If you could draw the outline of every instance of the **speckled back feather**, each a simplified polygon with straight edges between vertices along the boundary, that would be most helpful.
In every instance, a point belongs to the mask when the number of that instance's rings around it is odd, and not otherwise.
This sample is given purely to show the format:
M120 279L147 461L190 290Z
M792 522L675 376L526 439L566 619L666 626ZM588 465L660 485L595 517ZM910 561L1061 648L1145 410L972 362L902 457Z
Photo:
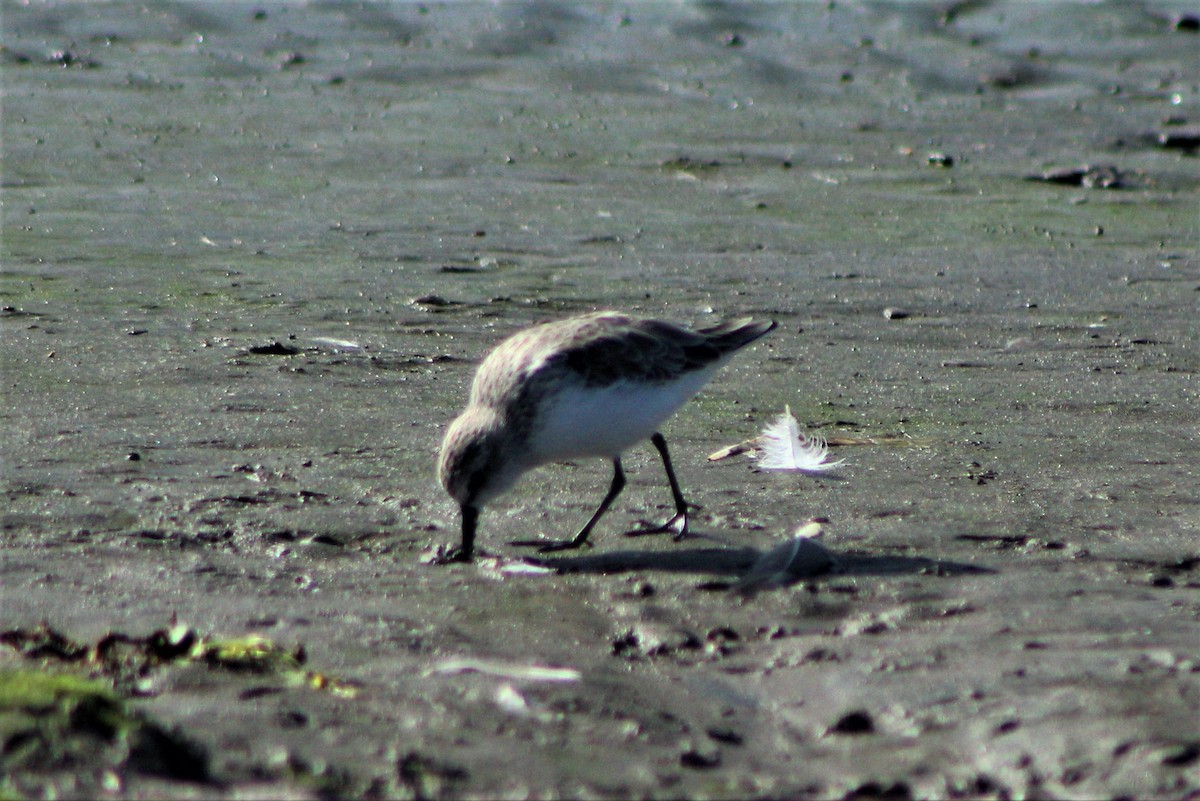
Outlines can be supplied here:
M634 318L617 312L599 312L579 318L547 323L516 333L494 349L480 368L472 389L472 403L496 407L519 394L512 391L515 385L532 392L544 373L548 381L564 367L582 378L588 386L603 387L624 380L659 382L676 378L685 373L710 366L774 329L775 323L744 318L693 331L659 320Z

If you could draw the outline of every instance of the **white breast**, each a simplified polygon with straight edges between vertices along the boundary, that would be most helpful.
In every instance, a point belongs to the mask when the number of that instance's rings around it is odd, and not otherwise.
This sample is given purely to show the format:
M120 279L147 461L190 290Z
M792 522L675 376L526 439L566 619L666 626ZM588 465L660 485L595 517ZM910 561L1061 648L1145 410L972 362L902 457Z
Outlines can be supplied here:
M607 387L594 388L581 385L564 388L549 402L543 405L530 437L528 453L534 465L584 456L615 457L631 446L650 437L672 413L703 386L716 369L715 364L712 369L693 371L670 383L621 382Z

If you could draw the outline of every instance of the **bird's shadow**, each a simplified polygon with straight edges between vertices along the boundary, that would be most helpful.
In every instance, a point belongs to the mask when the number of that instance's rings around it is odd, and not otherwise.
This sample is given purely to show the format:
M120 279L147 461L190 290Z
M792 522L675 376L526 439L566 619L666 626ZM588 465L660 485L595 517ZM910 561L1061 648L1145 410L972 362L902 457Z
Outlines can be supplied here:
M668 551L622 550L594 554L527 558L531 562L565 573L615 574L642 571L704 575L732 581L744 578L773 551L743 547L694 547ZM941 576L995 573L992 569L970 564L919 556L866 554L854 551L838 552L821 546L821 551L829 558L827 563L818 558L807 570L800 570L794 580L824 576L879 576L925 574ZM717 536L695 534L690 538L723 539ZM718 580L711 588L718 589L722 583Z

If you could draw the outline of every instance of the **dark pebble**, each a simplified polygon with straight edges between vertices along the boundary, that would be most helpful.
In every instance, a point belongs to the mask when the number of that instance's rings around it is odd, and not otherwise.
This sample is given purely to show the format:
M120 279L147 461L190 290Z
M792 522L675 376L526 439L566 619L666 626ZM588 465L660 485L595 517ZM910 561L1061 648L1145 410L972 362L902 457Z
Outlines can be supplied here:
M722 727L713 727L706 730L706 734L712 739L719 742L731 745L742 745L744 741L743 735L731 729Z
M1120 189L1127 185L1124 176L1116 167L1104 165L1052 170L1039 174L1027 176L1027 180L1043 182L1067 186L1081 186L1087 188L1112 189Z
M1200 149L1200 129L1186 129L1177 131L1163 132L1158 135L1157 142L1159 146L1168 149L1176 149L1191 154Z
M1200 760L1200 742L1190 742L1178 746L1169 750L1167 754L1162 760L1163 765L1174 767L1183 767L1188 766Z
M1200 15L1185 13L1176 18L1172 25L1173 30L1181 32L1200 32Z
M277 355L288 356L300 354L300 349L294 347L288 346L277 341L264 345L249 347L249 353L257 355Z
M309 716L303 712L298 710L289 710L280 714L279 719L280 725L284 728L305 728L309 723Z
M900 800L913 798L912 793L908 785L900 782L885 786L877 782L868 782L847 793L844 798L848 800L867 799L895 799Z
M1020 728L1020 721L1016 719L1009 719L1000 723L996 728L994 733L997 735L1008 734Z
M46 63L63 67L81 67L87 69L93 69L100 66L99 62L93 60L89 58L81 57L74 53L68 50L55 51L47 58Z
M848 713L841 718L828 730L830 734L858 735L873 733L875 729L873 720L867 712L859 710Z
M415 298L412 302L413 304L422 305L433 307L444 307L454 305L453 302L441 296L434 294L430 294Z
M690 750L681 754L680 759L681 766L696 769L710 769L719 766L720 762L720 758L719 754L707 754L694 750Z

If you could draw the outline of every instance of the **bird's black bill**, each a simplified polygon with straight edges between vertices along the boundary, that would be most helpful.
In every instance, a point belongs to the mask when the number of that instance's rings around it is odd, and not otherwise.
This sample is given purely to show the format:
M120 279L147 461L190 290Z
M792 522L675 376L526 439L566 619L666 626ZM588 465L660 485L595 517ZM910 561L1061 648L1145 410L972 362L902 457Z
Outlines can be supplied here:
M460 545L449 550L435 560L436 564L464 563L473 561L474 543L479 513L479 508L465 504L461 506L462 534Z

